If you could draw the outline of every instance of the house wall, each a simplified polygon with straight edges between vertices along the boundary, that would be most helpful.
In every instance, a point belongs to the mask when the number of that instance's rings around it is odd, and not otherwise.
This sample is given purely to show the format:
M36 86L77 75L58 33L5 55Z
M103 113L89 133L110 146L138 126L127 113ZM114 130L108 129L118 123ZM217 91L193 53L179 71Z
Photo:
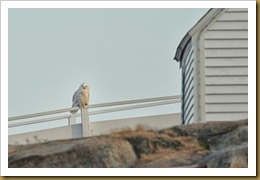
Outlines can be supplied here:
M194 120L194 49L192 45L192 41L190 40L185 49L185 51L183 55L182 68L182 123L184 124L188 124L193 122Z
M204 80L205 86L205 117L206 121L234 120L245 119L248 115L248 13L247 9L227 9L218 16L206 29L202 37L204 40L203 44L204 48L204 72L205 76Z

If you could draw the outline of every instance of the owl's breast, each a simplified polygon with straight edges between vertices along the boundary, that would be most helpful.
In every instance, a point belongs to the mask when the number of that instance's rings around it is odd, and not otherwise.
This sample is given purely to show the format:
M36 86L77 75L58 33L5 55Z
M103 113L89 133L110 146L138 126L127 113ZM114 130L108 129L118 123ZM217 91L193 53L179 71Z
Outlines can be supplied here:
M81 100L82 106L84 106L88 105L89 101L89 93L87 92L84 93L83 91L81 94Z

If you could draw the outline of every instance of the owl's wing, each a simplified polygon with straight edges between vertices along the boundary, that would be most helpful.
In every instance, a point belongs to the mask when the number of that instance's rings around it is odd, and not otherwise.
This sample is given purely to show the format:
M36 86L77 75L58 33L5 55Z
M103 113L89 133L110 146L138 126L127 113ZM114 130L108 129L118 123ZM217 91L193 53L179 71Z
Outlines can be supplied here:
M72 97L73 106L72 104L73 107L78 106L79 106L80 98L80 93L78 89L77 92L76 90L74 94L73 95L73 99Z

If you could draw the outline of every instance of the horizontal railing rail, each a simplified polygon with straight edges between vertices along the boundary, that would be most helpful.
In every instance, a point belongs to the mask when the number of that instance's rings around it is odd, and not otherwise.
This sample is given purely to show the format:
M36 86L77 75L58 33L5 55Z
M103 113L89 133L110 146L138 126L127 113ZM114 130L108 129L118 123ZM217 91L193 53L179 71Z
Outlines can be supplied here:
M99 108L110 107L112 106L129 105L125 107L120 107L91 111L87 114L90 115L95 115L114 112L131 110L135 109L151 107L156 106L166 105L168 104L179 103L181 100L181 96L177 95L179 96L169 96L153 98L141 99L131 100L125 101L121 101L106 103L95 104L86 106L85 109ZM8 121L11 122L17 120L25 119L44 116L49 115L68 112L80 109L77 107L73 107L71 108L67 108L56 110L43 112L19 116L11 117L8 118ZM80 117L82 113L77 113L79 114L71 115L72 114L53 117L45 118L23 122L12 123L8 126L9 128L14 127L28 125L32 124L39 123L64 119L68 119L73 116L76 117ZM137 105L130 105L132 104L139 104Z
M11 127L15 127L20 126L33 124L38 123L40 123L52 121L60 120L69 118L71 115L62 115L64 116L59 116L47 118L40 119L34 120L23 122L13 123L8 125L9 129Z
M72 107L74 108L67 108L56 110L43 112L30 114L18 116L10 117L9 116L8 121L12 121L17 120L30 118L43 116L48 115L56 114L61 113L68 112L73 110L77 110L80 108L76 107Z
M113 108L102 110L100 110L89 112L89 115L96 115L100 114L116 112L121 111L125 111L130 110L143 108L157 106L171 104L180 102L180 100L169 100L167 101L159 102L143 104L139 105L130 106L117 108ZM79 117L80 115L81 114L77 114L76 117Z

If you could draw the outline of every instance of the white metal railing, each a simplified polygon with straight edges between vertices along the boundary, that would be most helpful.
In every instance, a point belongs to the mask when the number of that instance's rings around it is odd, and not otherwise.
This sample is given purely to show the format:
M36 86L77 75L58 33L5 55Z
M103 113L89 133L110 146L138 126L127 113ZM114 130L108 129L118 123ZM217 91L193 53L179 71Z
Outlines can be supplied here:
M81 117L82 126L83 130L83 137L87 136L88 134L89 115L95 115L114 112L130 110L149 107L178 103L181 101L181 97L182 96L179 95L175 96L171 96L152 98L142 99L123 101L104 103L89 105L82 109L80 109L81 112L74 115L70 114L58 116L39 119L26 121L27 122L20 122L12 123L7 126L10 128L20 126L33 124L64 119L68 119L68 125L76 124L76 117ZM10 117L8 119L9 122L13 122L17 120L26 119L44 116L62 113L69 112L73 110L77 110L80 108L76 107L71 107L73 108L67 108L56 110L37 113L24 115L20 116ZM114 106L120 106L123 105L129 105L125 107L108 108L108 109L97 110L89 112L88 110L90 109L99 108L104 108ZM138 104L136 105L131 105L133 104Z

